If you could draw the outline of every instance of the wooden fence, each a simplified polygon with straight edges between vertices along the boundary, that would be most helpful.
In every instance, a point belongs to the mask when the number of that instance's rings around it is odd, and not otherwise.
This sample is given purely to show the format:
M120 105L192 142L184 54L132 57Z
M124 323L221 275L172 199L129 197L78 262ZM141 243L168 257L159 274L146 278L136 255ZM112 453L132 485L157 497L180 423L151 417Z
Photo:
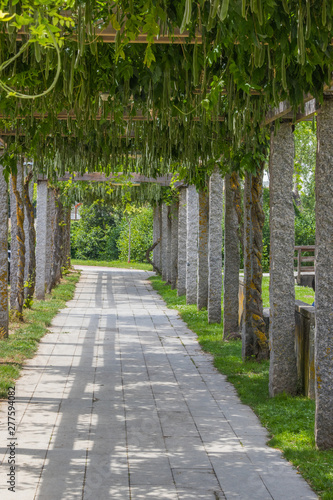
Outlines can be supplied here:
M307 246L295 246L295 252L298 252L294 259L298 262L294 270L297 271L297 282L300 282L302 273L314 273L315 269L314 265L315 257L315 245L309 245ZM314 255L309 255L310 252ZM308 255L304 255L305 252Z

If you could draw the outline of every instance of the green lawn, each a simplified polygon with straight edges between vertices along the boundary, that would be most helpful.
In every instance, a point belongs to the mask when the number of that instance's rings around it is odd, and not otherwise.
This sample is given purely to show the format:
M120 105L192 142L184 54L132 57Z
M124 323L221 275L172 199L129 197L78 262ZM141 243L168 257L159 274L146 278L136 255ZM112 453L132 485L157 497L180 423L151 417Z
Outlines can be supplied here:
M0 339L0 398L6 398L8 387L13 385L14 381L19 377L22 366L27 358L32 358L38 348L39 341L45 334L53 318L61 308L66 307L66 302L74 296L75 285L79 279L80 273L76 271L68 273L59 285L47 296L45 301L34 301L31 309L24 310L24 322L10 322L10 332L9 339Z
M106 261L88 260L84 260L72 259L71 262L72 265L83 265L90 266L113 267L119 268L136 269L149 271L153 270L151 265L147 263L130 262L122 261Z
M207 311L197 311L195 305L186 305L185 296L177 298L177 292L164 283L160 277L155 276L151 278L152 285L161 295L169 307L177 309L183 319L193 331L197 333L199 342L203 349L214 355L214 363L220 372L226 374L229 381L234 384L242 401L247 405L251 406L271 435L269 445L281 449L285 457L290 460L323 500L333 500L333 450L322 452L316 450L314 439L314 420L315 406L314 401L302 396L292 398L286 395L270 398L268 394L269 362L243 362L241 356L241 341L222 342L222 325L216 324L209 325L207 321ZM314 292L309 288L296 287L296 298L312 304ZM264 278L263 291L265 306L268 306L268 285L269 278Z
M311 305L313 302L315 293L312 288L307 287L303 287L296 285L295 288L295 298ZM263 305L265 307L269 307L269 277L263 277L262 289Z

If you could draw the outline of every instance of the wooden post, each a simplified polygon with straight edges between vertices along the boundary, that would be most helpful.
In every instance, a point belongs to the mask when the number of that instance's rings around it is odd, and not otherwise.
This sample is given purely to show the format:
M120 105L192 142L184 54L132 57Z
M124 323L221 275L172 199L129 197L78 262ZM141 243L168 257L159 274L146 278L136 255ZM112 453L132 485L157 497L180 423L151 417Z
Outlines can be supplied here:
M301 256L301 252L302 252L301 248L299 249L298 250L298 261L297 259L298 264L297 275L298 275L297 279L299 284L301 283L301 267L302 263Z

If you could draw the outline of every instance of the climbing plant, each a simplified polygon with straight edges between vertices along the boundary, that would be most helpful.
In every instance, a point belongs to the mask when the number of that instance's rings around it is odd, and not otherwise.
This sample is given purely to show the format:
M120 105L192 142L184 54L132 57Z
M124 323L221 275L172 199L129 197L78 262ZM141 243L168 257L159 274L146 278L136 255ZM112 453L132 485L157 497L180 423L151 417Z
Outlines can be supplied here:
M25 1L13 2L2 0L0 20L0 79L3 84L0 96L0 128L9 155L23 151L35 159L35 169L49 174L70 171L136 171L155 176L169 171L181 171L184 179L199 184L217 162L244 147L249 154L261 147L264 137L265 114L269 108L287 98L295 112L309 92L321 101L324 85L330 85L332 68L332 0L240 0L234 3L224 0L174 1L166 0L119 0L113 3L93 0L82 2L53 0L46 5L36 0L33 6ZM103 43L103 30L109 26L114 38L113 43ZM169 44L158 43L161 36L169 36ZM144 38L144 43L133 43L140 36ZM24 100L24 95L42 97Z

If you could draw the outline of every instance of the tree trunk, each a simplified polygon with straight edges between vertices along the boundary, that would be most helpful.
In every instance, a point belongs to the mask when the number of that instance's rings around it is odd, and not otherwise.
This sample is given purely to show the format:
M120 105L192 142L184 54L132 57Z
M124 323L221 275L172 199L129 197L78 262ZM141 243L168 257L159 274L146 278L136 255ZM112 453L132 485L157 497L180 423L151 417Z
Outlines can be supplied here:
M160 237L157 241L153 242L153 243L146 251L146 259L148 263L152 265L154 271L158 274L160 274L160 270L154 262L155 261L150 259L150 254L160 243L161 239Z
M11 258L10 289L10 309L14 311L16 309L17 291L18 285L17 281L18 259L18 251L17 228L17 212L16 207L17 203L15 194L14 193L11 180L10 182L10 208L11 230ZM18 190L21 194L23 190L23 171L22 166L20 162L18 162L17 167L17 176L16 181Z
M223 316L223 336L224 340L231 338L240 338L239 315L239 273L240 261L239 242L238 238L239 230L238 218L234 200L234 192L232 188L233 181L228 173L225 177L225 208L224 241L224 277Z
M243 213L242 202L241 189L239 180L239 176L237 172L233 172L230 177L230 186L232 190L233 194L233 201L238 220L238 227L239 225L238 236L241 250L244 257L244 226Z
M261 170L255 175L248 173L246 175L244 193L244 283L244 321L242 331L242 353L243 359L254 357L258 360L269 359L269 348L263 316L262 291L262 231L264 220L264 215L262 205L262 189L263 165L261 165Z
M17 181L17 174L12 174L12 187L16 200L16 216L17 232L16 236L17 240L18 264L17 271L17 293L15 303L16 316L20 319L22 319L24 300L24 280L25 258L25 244L24 221L24 207L21 195L18 190Z
M29 189L29 185L33 175L33 171L30 171L25 178L23 188L24 199L25 209L25 213L27 218L28 238L29 242L28 249L29 255L27 255L28 267L26 274L25 299L26 304L29 304L34 295L35 288L36 268L35 243L36 245L36 235L34 223L34 212L32 203L30 197Z
M3 173L3 168L0 164L0 223L1 227L0 234L0 338L8 338L8 186Z

